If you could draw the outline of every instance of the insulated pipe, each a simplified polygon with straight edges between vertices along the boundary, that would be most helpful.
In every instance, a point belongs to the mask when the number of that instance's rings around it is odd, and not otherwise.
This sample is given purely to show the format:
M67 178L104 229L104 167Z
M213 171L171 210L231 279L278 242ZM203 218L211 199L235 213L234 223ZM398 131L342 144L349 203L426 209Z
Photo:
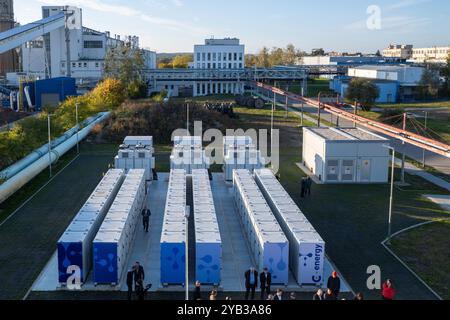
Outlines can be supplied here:
M30 87L26 86L24 88L25 99L26 98L28 104L28 108L29 108L33 109L34 107L33 103L32 105L31 97L29 92L29 88Z
M9 179L34 162L44 155L48 153L48 143L35 150L27 156L5 169L0 172L0 178L5 180ZM76 126L69 130L60 137L56 139L51 142L51 148L53 149L71 137L76 134L78 127ZM89 118L85 120L82 124L83 127L89 125L104 115L101 113L97 115Z
M18 173L0 185L0 204L7 199L23 186L49 166L49 160L48 151L45 154ZM75 146L77 142L77 135L74 135L54 148L51 153L50 156L52 163L58 160L59 157L63 155ZM100 117L80 131L78 136L79 140L86 138L94 126L108 118L110 114L109 112L105 113L102 113Z

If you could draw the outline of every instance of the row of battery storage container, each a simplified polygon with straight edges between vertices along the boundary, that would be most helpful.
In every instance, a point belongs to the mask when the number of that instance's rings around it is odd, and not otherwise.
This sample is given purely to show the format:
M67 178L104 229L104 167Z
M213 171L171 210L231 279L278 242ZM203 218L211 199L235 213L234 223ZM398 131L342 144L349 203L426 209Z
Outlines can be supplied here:
M162 285L185 285L185 262L186 240L187 229L185 220L186 210L186 171L177 169L170 172L169 183L167 194L160 245L160 280Z
M254 145L253 142L252 138L248 136L225 136L223 139L223 155L224 157L228 155L228 150L233 150L239 147L246 147Z
M222 244L210 182L208 172L204 169L193 170L192 175L193 204L194 210L195 234L196 250L195 248L196 274L196 280L204 284L219 285L221 281L222 257Z
M202 142L202 137L200 136L176 136L173 138L174 146L175 147L185 147L202 148L203 143Z
M191 174L192 170L201 169L208 169L210 166L210 159L206 156L206 152L202 148L197 146L194 147L190 146L178 145L173 148L170 160L171 165L171 169L180 169L185 170L187 174Z
M93 242L94 276L94 284L109 284L114 285L119 284L123 271L127 268L126 264L127 258L132 248L136 226L138 223L145 200L145 170L139 169L132 169L128 173L125 179Z
M223 169L226 181L233 181L233 170L244 169L251 171L265 167L265 159L261 156L261 152L253 146L241 147L233 148L235 149L228 148L228 152L224 159L224 164Z
M323 282L323 271L325 255L325 243L274 175L271 170L267 169L255 170L255 179L258 184L289 241L290 247L290 267L299 285L313 285L320 286Z
M82 284L86 281L92 262L92 242L104 219L125 178L125 174L123 170L113 169L107 172L99 184L84 205L80 210L57 243L58 267L58 275L59 283L65 284L69 275L68 268L74 266L79 268Z
M265 199L258 187L250 171L246 170L234 170L234 194L238 211L252 251L260 271L264 268L268 268L272 275L272 283L287 285L289 272L289 242L277 221Z
M153 139L151 136L145 137L134 136L130 136L125 138L124 142L119 148L118 154L115 158L115 168L123 169L127 171L131 169L144 169L146 172L146 180L152 180L153 176L153 170L155 167L155 163L153 143Z

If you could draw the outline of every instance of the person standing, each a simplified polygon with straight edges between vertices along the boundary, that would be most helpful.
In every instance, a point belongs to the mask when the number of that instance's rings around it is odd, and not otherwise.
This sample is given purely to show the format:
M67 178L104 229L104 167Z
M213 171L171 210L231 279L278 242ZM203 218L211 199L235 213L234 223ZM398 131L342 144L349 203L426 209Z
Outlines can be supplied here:
M338 299L337 298L336 296L332 290L333 289L328 288L326 294L325 292L324 296L323 300L333 301Z
M275 295L273 300L275 301L279 301L283 300L283 290L281 289L277 289L276 295Z
M251 267L250 269L246 271L244 275L245 277L245 285L246 289L245 300L249 299L250 290L251 292L251 300L254 300L255 295L255 291L258 283L258 273L254 267Z
M308 177L306 180L306 194L307 196L311 196L312 182L313 182L311 177Z
M313 301L320 301L324 300L324 293L322 289L319 289L313 297Z
M148 232L150 219L151 213L151 212L147 207L143 207L145 208L142 210L143 223L144 231L147 232Z
M134 270L134 267L133 267L128 270L127 275L126 282L128 291L127 292L127 299L129 302L132 298L133 286Z
M382 288L382 296L383 300L394 300L396 294L396 290L394 289L392 280L388 279L387 279L385 283L383 283Z
M193 295L193 300L195 301L202 300L201 291L201 284L198 280L197 282L196 280L195 287Z
M144 282L145 276L144 269L140 264L139 262L136 262L134 266L134 272L135 292L137 293L138 299L140 301L144 300Z
M301 198L304 198L305 196L306 183L306 179L304 178L302 178L301 181Z
M341 283L336 271L333 271L331 276L329 278L327 284L327 288L332 290L332 292L337 300L340 293L340 289Z
M270 272L269 272L268 268L264 268L262 273L260 275L260 280L261 296L261 300L264 300L265 298L265 294L269 295L271 293L271 289L270 291L272 277Z

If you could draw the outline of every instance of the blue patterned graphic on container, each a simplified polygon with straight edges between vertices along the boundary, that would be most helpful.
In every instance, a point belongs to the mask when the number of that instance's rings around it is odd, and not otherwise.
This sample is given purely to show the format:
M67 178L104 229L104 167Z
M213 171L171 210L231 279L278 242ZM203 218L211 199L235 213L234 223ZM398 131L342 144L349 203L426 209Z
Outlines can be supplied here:
M185 243L161 243L161 284L185 284Z
M289 245L286 241L286 243L266 243L264 253L264 267L267 267L272 275L272 282L275 284L288 284L288 277L289 269L288 271L289 253Z
M102 284L119 283L118 275L118 271L117 244L113 243L94 243L94 247L93 251L94 261L93 263L94 267L94 282Z
M221 280L221 244L197 244L196 249L196 280L200 281L200 283L209 284L220 284Z
M70 275L66 273L69 266L79 266L81 273L81 279L84 279L84 275L82 255L82 243L59 242L57 245L58 255L58 263L59 283L66 283L67 279Z

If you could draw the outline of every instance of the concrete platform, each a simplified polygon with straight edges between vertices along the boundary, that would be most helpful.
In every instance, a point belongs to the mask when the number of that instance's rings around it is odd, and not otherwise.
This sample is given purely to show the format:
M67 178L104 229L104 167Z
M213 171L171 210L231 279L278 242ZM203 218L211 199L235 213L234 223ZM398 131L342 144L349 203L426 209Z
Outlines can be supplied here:
M425 195L426 198L439 205L445 210L450 212L450 195Z
M232 193L232 184L225 182L222 174L213 174L212 188L223 246L223 258L222 281L219 291L228 292L244 292L244 272L250 267L255 265L247 243L246 237L242 230L239 218ZM159 180L151 183L149 187L148 206L152 213L150 224L149 233L145 233L141 225L137 226L133 248L126 264L130 266L138 260L143 266L145 271L145 283L154 284L150 292L181 292L186 289L181 286L162 287L160 283L160 236L162 229L164 210L168 185L168 174L160 173ZM31 290L37 292L50 292L68 289L60 287L57 281L57 257L55 253L33 285ZM126 291L125 274L123 274L120 286L94 286L91 275L89 275L88 280L82 287L82 291ZM290 273L289 284L284 290L300 292L311 292L318 289L314 287L299 287ZM330 260L326 257L324 277L327 278L335 268ZM353 291L340 273L342 284L341 293ZM195 280L195 275L191 267L190 272L191 287ZM209 288L203 286L203 291Z

